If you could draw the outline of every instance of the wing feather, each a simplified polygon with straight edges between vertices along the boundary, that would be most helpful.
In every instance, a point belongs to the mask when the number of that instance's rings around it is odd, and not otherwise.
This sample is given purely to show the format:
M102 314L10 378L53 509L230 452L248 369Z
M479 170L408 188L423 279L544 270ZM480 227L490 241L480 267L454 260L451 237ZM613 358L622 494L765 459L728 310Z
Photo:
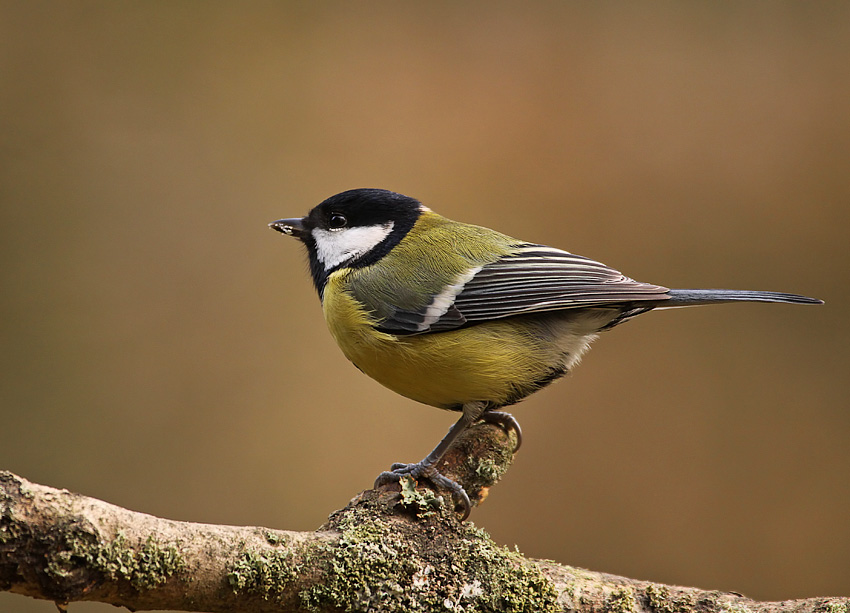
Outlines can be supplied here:
M634 281L616 270L588 258L546 246L523 243L516 246L516 251L482 267L462 283L453 286L451 306L439 317L426 317L427 308L417 313L396 311L390 321L383 321L380 328L397 333L420 333L450 330L465 325L529 313L607 305L655 302L669 300L668 288ZM438 297L444 304L447 297L445 293Z

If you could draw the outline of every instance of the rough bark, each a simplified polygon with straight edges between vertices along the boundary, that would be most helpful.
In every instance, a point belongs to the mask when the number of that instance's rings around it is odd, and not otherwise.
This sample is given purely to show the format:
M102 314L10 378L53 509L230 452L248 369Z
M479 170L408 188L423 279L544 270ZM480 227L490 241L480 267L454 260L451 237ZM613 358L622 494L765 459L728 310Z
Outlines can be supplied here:
M0 474L0 589L61 604L83 600L104 602L134 610L237 611L506 611L558 611L628 613L764 613L773 612L850 613L850 599L826 598L771 603L755 602L738 595L643 582L527 558L494 544L483 531L463 522L432 491L409 482L383 490L362 492L313 534L254 527L218 526L168 520L134 512L86 496L31 483L6 471ZM510 464L514 439L495 426L479 424L462 438L446 457L441 471L465 485L474 501L480 502Z

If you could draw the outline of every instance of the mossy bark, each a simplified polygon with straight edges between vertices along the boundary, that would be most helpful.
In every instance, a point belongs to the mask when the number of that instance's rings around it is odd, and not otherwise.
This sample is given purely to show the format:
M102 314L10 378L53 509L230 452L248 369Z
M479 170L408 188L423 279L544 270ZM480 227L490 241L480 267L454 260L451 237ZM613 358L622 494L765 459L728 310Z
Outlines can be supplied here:
M386 490L362 492L315 533L299 533L255 527L216 526L167 520L129 511L92 498L31 483L10 473L0 473L0 589L61 604L81 600L105 602L135 610L236 611L256 612L287 611L573 611L585 613L753 613L791 611L798 613L850 613L848 599L815 599L777 603L757 603L737 595L641 582L532 559L497 545L481 530L461 521L440 494L407 481ZM469 431L447 457L440 470L463 485L478 504L509 465L515 440L496 426L481 424Z

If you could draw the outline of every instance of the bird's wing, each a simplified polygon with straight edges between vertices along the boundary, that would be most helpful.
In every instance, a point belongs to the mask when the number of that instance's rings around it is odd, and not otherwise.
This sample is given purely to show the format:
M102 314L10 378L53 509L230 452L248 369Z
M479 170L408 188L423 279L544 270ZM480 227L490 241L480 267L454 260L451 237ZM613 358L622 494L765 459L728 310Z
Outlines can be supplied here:
M522 244L513 253L488 264L471 269L433 298L428 306L415 312L399 310L380 324L379 329L398 334L410 334L444 331L479 322L536 312L620 304L657 302L669 299L668 288L635 281L602 263L557 249L540 245Z

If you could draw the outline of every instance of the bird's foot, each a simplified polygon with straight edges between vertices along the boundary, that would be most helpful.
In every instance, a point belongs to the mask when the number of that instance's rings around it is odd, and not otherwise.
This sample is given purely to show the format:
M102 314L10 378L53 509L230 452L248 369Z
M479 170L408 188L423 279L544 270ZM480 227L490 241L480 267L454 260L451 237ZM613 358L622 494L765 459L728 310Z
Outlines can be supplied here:
M455 510L461 512L461 521L465 521L468 517L472 506L468 495L461 485L438 472L433 465L423 462L409 464L401 463L396 463L391 466L391 471L382 472L375 481L375 488L399 481L403 477L409 476L417 481L424 480L430 481L435 487L450 490L456 503Z
M522 445L522 431L520 426L516 419L509 413L501 411L486 411L480 416L480 421L500 426L504 429L508 435L512 429L516 433L517 441L513 451L515 454Z

